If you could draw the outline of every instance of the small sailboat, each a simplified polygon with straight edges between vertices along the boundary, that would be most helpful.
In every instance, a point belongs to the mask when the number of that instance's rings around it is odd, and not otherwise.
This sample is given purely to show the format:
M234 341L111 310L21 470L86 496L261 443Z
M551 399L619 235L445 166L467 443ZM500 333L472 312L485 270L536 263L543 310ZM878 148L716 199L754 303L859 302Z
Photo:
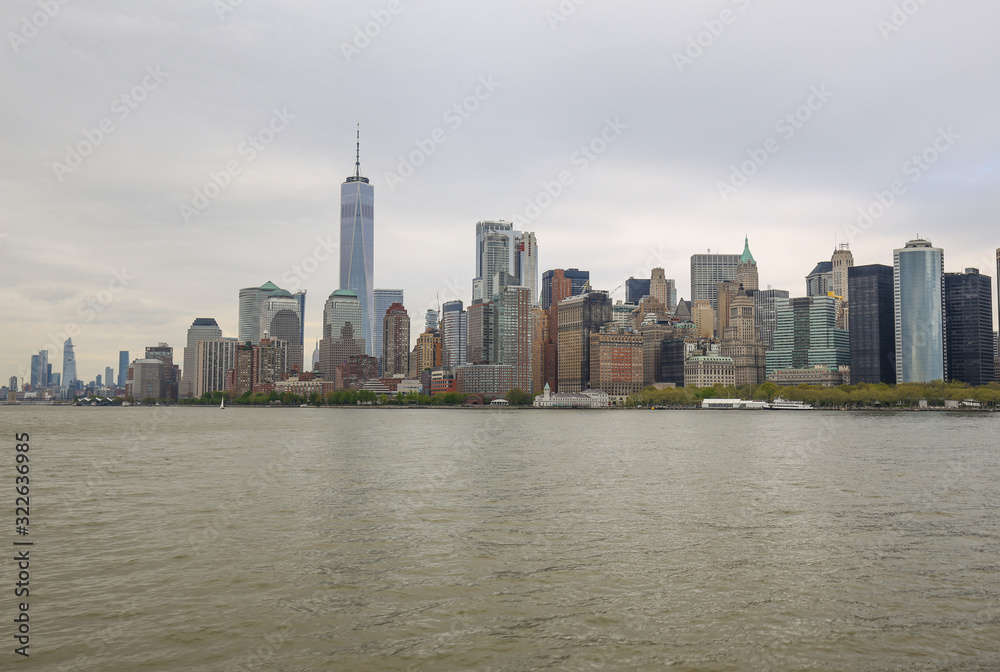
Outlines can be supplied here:
M225 396L223 396L221 402L220 406L220 410L225 410Z

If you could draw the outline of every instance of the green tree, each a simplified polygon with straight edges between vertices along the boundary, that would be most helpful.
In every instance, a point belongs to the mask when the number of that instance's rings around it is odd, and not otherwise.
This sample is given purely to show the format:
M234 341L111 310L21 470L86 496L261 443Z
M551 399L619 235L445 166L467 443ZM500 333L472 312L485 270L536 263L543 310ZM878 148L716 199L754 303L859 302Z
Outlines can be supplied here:
M535 398L530 394L518 388L514 388L506 394L506 399L512 406L524 406L531 405Z

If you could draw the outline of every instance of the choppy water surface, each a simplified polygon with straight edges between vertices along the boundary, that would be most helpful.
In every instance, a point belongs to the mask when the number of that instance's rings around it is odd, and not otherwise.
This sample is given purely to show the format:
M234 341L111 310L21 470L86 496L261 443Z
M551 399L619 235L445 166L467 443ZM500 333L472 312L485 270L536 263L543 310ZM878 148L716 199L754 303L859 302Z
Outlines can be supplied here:
M33 408L0 409L3 428L32 433L32 657L23 668L116 671L181 670L689 670L1000 670L1000 418L991 415L722 412L549 412L500 410ZM4 613L13 613L13 598L5 587Z

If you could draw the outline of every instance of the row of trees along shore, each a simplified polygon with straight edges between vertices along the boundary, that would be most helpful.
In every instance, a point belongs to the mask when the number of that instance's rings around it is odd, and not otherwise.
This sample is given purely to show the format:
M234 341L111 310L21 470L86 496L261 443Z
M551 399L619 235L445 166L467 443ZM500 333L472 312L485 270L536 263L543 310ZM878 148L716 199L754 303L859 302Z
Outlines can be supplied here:
M984 408L995 409L1000 402L1000 383L991 383L985 386L970 386L964 383L936 381L929 383L909 383L896 385L864 383L834 387L808 386L780 387L773 383L740 387L718 386L702 388L671 388L660 390L650 387L628 398L628 406L665 406L696 407L705 399L737 398L770 401L779 396L788 400L802 401L819 408L860 409L885 408L916 408L923 399L929 406L942 407L948 400L961 402L967 400L978 402Z
M808 386L782 387L769 383L753 386L732 387L728 386L668 388L659 391L651 386L628 398L626 407L698 407L704 399L736 398L772 401L779 396L789 400L806 402L818 408L869 409L916 408L923 399L932 407L943 407L946 401L975 401L985 408L995 410L1000 404L1000 383L991 383L985 386L970 386L964 383L935 381L930 383L913 383L894 385L865 383L835 387ZM409 406L463 406L470 395L455 393L443 393L430 396L414 392L392 397L365 390L339 390L323 395L316 393L305 396L289 393L247 393L237 397L221 392L207 393L198 399L183 399L176 403L183 405L220 405L224 395L228 405L281 405L285 406L316 405L350 406L365 405ZM505 397L512 406L531 406L535 396L515 388ZM116 398L113 403L126 401L148 405L166 400L147 398L140 400Z

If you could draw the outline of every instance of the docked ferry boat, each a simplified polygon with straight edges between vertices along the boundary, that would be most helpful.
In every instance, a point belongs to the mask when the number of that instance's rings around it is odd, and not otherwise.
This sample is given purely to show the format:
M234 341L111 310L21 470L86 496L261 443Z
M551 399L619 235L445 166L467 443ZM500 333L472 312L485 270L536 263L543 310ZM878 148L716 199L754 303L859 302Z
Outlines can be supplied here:
M772 410L814 410L814 406L802 401L795 401L787 400L781 397L776 397L770 404L768 408Z

